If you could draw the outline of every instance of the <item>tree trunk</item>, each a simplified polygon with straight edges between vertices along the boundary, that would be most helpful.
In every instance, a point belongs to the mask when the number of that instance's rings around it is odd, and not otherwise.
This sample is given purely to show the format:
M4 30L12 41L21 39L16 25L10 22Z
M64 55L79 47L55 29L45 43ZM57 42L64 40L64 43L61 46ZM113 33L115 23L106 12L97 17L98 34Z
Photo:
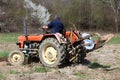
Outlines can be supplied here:
M118 33L118 29L119 31L118 26L118 20L117 15L118 14L114 15L115 25L115 29L116 31L114 32Z
M116 3L111 1L113 0L110 0L110 5L114 13L113 16L114 16L115 26L115 32L118 33L118 9L114 6L118 4L114 4Z

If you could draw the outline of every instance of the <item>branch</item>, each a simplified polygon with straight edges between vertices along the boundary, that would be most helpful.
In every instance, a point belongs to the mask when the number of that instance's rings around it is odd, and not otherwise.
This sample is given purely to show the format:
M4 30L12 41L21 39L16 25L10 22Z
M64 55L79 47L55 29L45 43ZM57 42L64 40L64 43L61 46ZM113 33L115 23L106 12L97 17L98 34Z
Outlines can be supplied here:
M112 2L112 0L108 0L110 1L110 5L114 12L115 14L116 12L116 10Z
M104 3L106 3L110 4L112 3L108 0L100 0Z
M118 3L118 12L120 9L120 0Z

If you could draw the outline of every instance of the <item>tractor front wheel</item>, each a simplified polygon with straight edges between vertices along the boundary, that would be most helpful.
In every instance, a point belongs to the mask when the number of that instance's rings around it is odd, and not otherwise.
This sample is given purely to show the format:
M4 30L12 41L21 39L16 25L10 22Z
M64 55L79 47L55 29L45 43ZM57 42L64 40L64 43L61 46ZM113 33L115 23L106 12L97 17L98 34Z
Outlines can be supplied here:
M24 53L20 52L22 51L14 50L16 51L11 51L13 52L9 53L8 60L9 63L14 66L18 66L24 63L25 58Z

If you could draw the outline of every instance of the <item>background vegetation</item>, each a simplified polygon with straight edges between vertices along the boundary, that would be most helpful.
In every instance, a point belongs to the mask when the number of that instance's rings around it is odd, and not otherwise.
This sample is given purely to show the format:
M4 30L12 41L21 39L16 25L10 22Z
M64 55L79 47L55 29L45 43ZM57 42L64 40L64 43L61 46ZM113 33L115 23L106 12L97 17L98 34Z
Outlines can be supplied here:
M113 32L117 32L117 34L120 30L120 0L32 0L34 3L39 4L40 4L46 7L51 14L51 19L49 20L53 19L55 15L59 15L61 16L63 21L64 21L65 27L68 28L72 27L72 24L75 24L78 28L82 30L95 31L104 31L109 32L107 31ZM24 0L0 0L0 32L15 32L19 31L20 32L22 31L22 27L23 21L22 23L23 18L27 13L28 15L30 11L25 9L24 6ZM41 25L38 21L37 17L36 19L35 17L34 19L29 16L28 22L28 26L29 30L33 30L34 29L38 30L38 29Z

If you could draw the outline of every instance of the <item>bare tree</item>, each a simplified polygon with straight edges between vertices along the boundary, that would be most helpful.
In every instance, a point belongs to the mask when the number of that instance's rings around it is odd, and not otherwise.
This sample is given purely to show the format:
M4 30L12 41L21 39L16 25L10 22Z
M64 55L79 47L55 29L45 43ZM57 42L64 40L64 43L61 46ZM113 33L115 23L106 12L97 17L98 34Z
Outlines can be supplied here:
M119 18L120 5L120 0L102 0L103 2L108 4L111 8L113 10L113 14L115 23L115 31L118 32L119 31L119 27L118 23L119 21L118 22Z

